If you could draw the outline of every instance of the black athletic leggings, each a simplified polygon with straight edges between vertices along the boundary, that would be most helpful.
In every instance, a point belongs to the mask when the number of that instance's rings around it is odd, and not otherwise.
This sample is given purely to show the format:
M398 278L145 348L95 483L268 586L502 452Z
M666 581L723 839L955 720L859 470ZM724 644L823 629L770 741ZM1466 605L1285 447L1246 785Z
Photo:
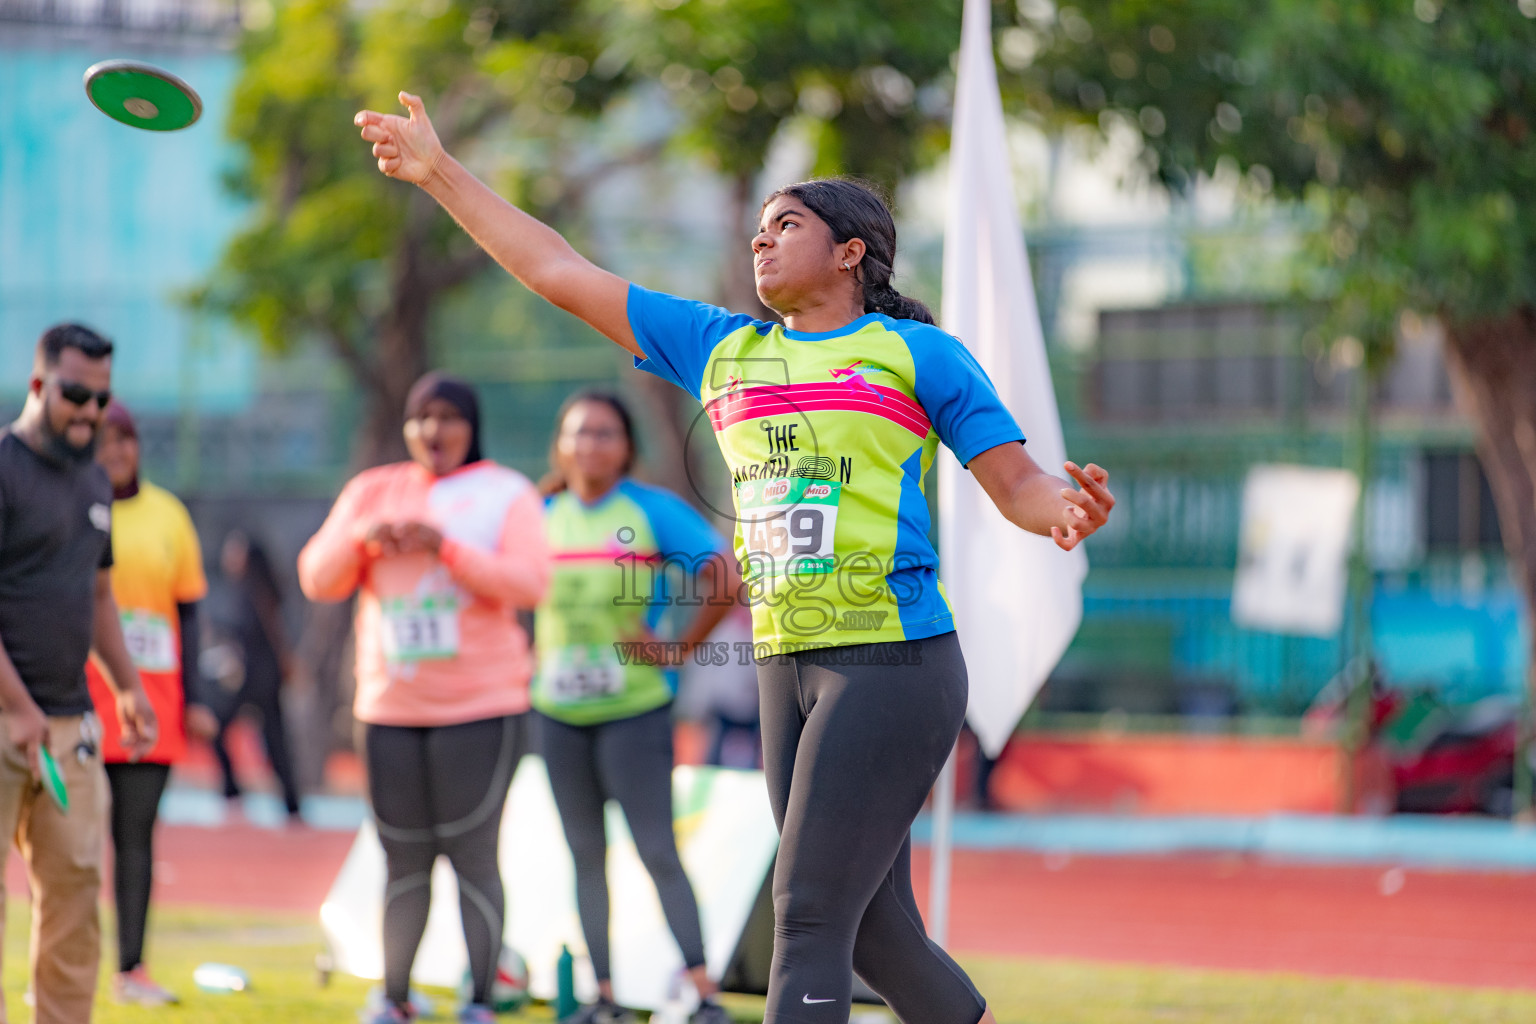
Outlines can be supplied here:
M594 973L600 982L611 979L609 948L609 897L606 873L605 801L614 798L622 809L640 857L655 884L666 919L689 968L705 963L699 912L692 888L680 861L674 833L671 779L674 759L670 707L663 707L634 717L590 726L572 726L539 714L540 742L565 835L575 863L578 910Z
M280 697L282 679L275 670L269 671L253 662L239 691L216 711L219 729L211 745L221 770L225 798L232 799L240 797L241 791L226 744L227 730L244 707L251 707L258 711L261 719L262 738L270 764L280 784L287 813L296 816L300 810L300 795L289 751Z
M383 916L385 997L402 1006L408 1002L411 968L427 922L431 898L431 873L438 854L446 854L457 876L462 919L473 986L472 1001L486 1004L500 955L504 926L504 895L498 863L499 830L510 782L526 746L527 715L513 715L449 726L409 727L364 724L362 734L370 803L386 858L387 877Z
M765 769L769 798L782 837L774 871L775 944L764 1024L847 1022L854 971L881 996L904 1024L977 1024L986 1004L962 970L927 935L911 889L909 831L956 740L967 704L967 676L957 637L952 633L922 640L819 649L764 659L758 665Z
M114 851L114 889L117 923L119 972L129 971L141 965L153 877L153 834L160 802L170 771L170 765L150 763L107 763L105 767L111 794L111 834Z

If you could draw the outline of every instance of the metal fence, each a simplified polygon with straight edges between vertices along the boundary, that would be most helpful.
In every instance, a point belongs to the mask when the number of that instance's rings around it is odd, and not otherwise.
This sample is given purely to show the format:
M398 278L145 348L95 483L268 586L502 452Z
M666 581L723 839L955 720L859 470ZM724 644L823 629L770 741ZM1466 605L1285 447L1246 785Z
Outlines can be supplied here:
M238 29L241 19L240 0L0 0L0 23L117 31L159 35L194 36L224 36Z

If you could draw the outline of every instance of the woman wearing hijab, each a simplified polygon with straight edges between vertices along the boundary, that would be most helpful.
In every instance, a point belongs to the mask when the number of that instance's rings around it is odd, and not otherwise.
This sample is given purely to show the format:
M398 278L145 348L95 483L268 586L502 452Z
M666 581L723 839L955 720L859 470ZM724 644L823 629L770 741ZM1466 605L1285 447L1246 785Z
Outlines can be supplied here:
M502 947L504 896L498 868L498 836L503 805L514 770L524 751L532 660L526 635L515 619L517 610L534 608L545 592L550 574L539 493L526 477L482 457L478 402L469 383L433 372L411 388L403 433L412 460L369 469L347 483L324 524L299 555L300 586L312 601L343 601L356 592L356 716L374 820L386 855L387 877L383 918L385 1003L366 1021L393 1024L412 1019L408 980L429 912L431 870L438 854L447 856L457 876L473 991L458 1020L472 1024L491 1022L489 995Z

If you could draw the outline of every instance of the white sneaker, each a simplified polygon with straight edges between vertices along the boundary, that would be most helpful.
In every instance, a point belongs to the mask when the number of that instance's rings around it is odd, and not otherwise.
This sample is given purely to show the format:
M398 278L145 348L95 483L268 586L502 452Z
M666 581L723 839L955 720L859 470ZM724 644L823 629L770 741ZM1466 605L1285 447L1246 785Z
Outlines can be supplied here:
M144 966L140 965L132 970L115 975L112 984L112 994L115 1001L124 1004L154 1007L178 1004L179 998L152 979Z

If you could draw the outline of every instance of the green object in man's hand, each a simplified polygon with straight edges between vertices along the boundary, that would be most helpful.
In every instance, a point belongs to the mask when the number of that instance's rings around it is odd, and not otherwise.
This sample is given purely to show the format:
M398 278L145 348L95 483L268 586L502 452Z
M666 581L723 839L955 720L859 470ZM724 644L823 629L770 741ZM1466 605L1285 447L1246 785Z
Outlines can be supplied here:
M57 763L46 745L40 745L38 758L41 771L42 785L62 813L67 813L69 809L69 798L64 780Z

